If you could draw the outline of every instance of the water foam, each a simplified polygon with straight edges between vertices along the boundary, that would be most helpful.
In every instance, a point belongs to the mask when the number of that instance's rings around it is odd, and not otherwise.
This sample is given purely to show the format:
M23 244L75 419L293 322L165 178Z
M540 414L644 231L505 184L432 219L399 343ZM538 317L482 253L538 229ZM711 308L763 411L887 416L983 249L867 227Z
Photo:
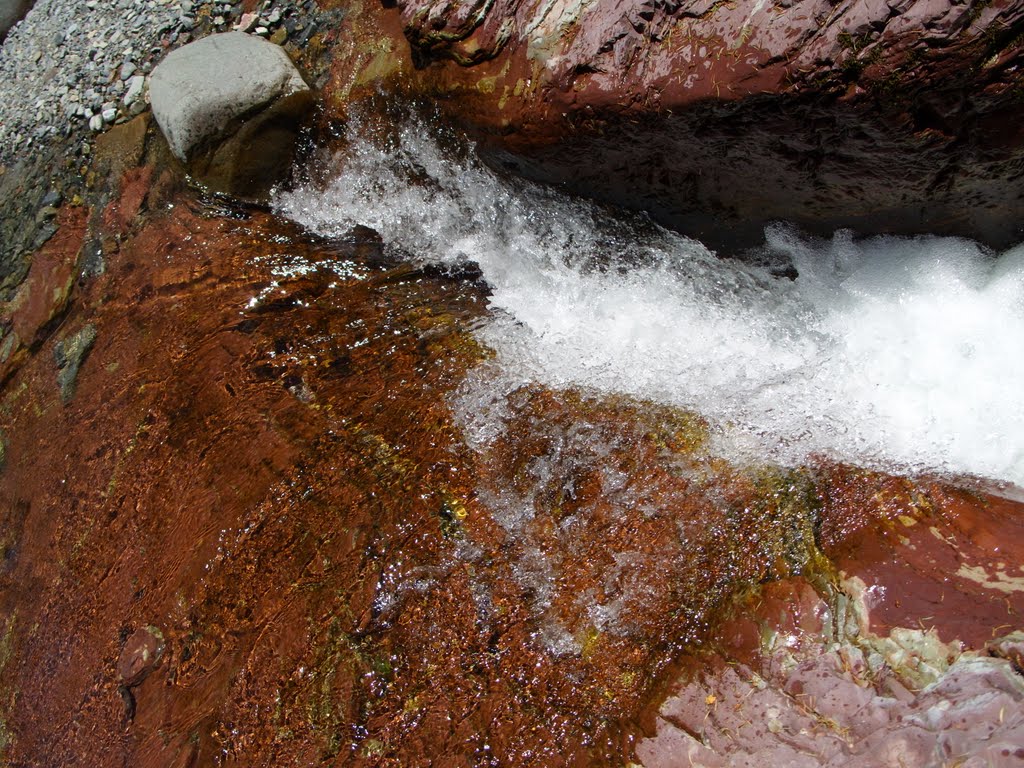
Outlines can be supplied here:
M644 222L618 218L594 205L497 174L463 153L445 152L420 124L410 122L388 141L376 143L355 136L337 174L323 189L312 185L279 197L279 210L319 233L339 236L357 223L375 228L388 244L420 259L447 264L476 261L492 290L493 319L479 334L497 353L505 387L526 381L620 393L694 409L719 426L723 451L755 451L786 463L802 462L811 454L906 471L936 471L965 474L1024 485L1024 269L1024 245L995 257L970 241L941 237L854 239L843 231L826 241L809 240L781 227L767 230L763 259L790 261L800 273L796 281L772 276L767 269L718 258L700 243Z

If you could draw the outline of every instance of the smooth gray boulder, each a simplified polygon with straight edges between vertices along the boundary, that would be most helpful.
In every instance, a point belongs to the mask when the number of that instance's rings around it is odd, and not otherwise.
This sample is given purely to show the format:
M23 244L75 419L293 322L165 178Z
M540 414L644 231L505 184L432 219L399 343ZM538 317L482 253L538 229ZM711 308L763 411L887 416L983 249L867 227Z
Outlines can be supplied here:
M231 32L209 36L184 46L170 53L153 71L150 82L150 97L153 113L175 156L185 163L202 148L236 130L240 122L286 97L309 91L309 87L282 48L260 38L241 32Z

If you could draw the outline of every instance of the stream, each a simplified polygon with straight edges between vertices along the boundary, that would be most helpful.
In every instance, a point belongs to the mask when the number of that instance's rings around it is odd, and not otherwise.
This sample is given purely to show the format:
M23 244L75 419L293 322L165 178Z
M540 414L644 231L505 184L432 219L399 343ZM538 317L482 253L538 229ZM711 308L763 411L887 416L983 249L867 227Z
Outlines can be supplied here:
M902 473L936 473L1020 486L1024 483L1024 296L1024 245L996 255L968 240L936 237L856 239L844 230L825 241L811 240L781 224L765 231L765 245L742 260L720 259L700 243L635 216L628 217L492 171L474 158L472 147L452 134L439 136L422 121L411 119L384 136L357 123L349 127L348 146L327 184L311 184L277 197L277 210L321 235L341 235L357 224L377 229L390 249L413 260L454 267L468 262L478 265L490 290L488 319L476 336L497 355L486 372L472 376L457 403L469 442L485 441L501 425L504 395L526 382L631 397L695 411L712 424L716 453L735 461L771 461L794 467L814 456Z

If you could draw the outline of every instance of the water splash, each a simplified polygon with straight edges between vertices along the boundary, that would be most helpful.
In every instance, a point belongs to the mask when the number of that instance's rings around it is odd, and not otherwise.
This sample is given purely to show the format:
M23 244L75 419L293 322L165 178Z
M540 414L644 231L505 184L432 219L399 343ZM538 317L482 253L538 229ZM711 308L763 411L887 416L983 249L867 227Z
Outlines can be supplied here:
M478 263L492 291L493 319L479 334L497 353L502 376L500 392L477 387L466 409L501 414L497 404L509 388L533 380L552 386L621 393L696 410L718 426L719 449L731 455L797 463L814 454L890 469L971 474L1024 485L1024 264L1024 245L995 257L967 240L934 237L854 239L844 231L825 241L806 239L784 228L768 229L760 262L793 264L800 275L796 280L774 277L770 269L718 258L700 243L637 219L620 218L595 205L495 173L464 153L446 151L420 123L408 122L386 141L368 141L357 126L339 171L324 189L310 185L279 197L280 211L322 235L341 235L357 223L375 228L389 246L422 260L444 264Z

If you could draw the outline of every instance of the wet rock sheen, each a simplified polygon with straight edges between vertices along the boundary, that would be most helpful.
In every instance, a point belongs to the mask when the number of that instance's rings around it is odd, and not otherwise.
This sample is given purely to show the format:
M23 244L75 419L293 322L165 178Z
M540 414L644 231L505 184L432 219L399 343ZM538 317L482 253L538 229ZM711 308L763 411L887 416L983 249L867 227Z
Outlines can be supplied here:
M762 2L649 1L625 4L604 0L585 4L400 0L376 22L375 30L396 35L396 14L415 64L398 79L410 88L438 96L449 113L482 133L494 160L526 175L606 200L651 211L657 218L718 245L735 246L759 240L765 222L787 218L821 235L846 226L864 233L934 233L969 235L999 248L1020 240L1024 192L1024 98L1019 71L1024 59L1024 6L1011 0L962 4L947 0ZM344 93L353 79L352 68L379 69L354 57L336 63L335 91Z

